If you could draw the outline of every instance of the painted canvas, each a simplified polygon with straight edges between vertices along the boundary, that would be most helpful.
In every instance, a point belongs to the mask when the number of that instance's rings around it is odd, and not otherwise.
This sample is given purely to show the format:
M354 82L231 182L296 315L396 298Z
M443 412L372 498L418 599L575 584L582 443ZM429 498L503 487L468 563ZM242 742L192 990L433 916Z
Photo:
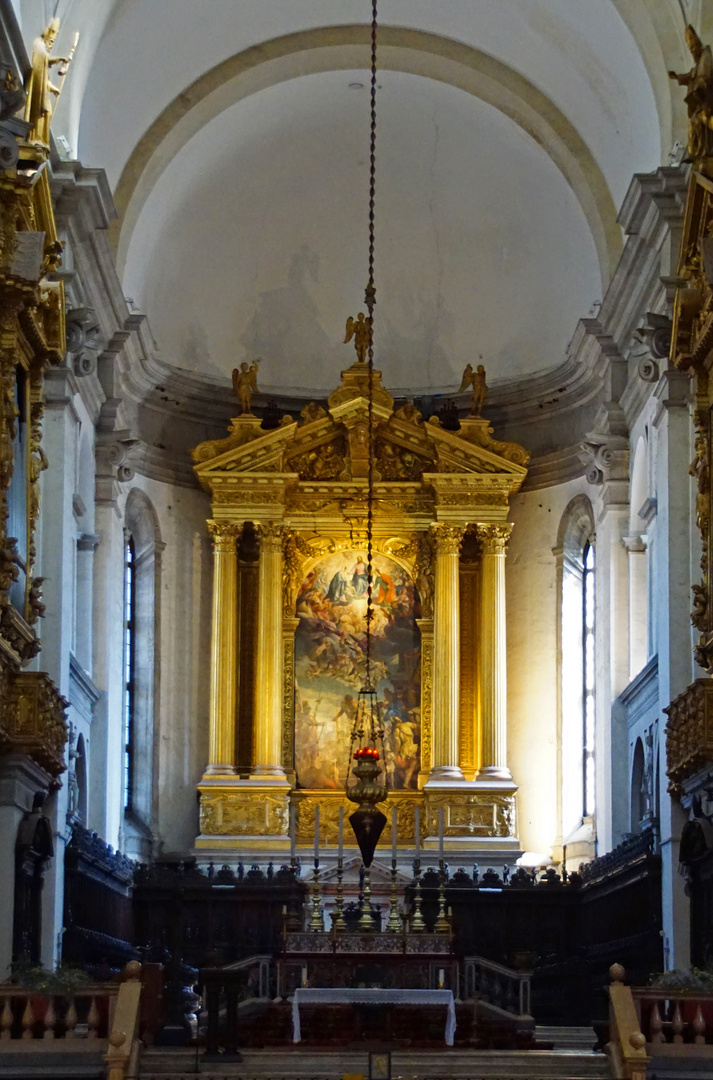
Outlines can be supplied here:
M299 620L295 641L295 764L298 783L301 788L334 789L345 788L351 727L365 674L367 580L366 553L355 548L326 556L307 576L298 595L296 613ZM391 558L378 554L373 558L372 680L377 690L385 730L384 759L387 786L395 789L416 788L420 762L420 634L415 619L421 615L418 594L408 573Z

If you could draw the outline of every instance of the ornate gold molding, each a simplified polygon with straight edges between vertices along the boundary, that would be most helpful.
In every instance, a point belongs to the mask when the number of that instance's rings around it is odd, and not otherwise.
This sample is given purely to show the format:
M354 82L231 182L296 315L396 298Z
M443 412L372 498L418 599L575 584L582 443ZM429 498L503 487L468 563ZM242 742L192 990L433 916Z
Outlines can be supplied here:
M515 835L515 794L497 794L486 791L462 791L454 790L441 793L428 793L426 803L426 827L429 835L437 837L439 830L439 809L444 810L444 836L449 837L473 838L484 837L506 838Z
M252 784L250 789L241 788L201 790L199 819L201 836L255 836L259 837L286 836L289 825L288 800L285 794L259 788L259 785Z
M4 753L26 754L31 757L55 779L65 768L63 752L67 737L67 725L65 719L65 711L69 704L58 692L49 676L43 672L21 672L10 678L4 705L0 705L0 747Z
M713 679L697 679L664 710L669 718L666 728L667 774L670 780L669 791L673 794L680 795L686 780L713 761Z

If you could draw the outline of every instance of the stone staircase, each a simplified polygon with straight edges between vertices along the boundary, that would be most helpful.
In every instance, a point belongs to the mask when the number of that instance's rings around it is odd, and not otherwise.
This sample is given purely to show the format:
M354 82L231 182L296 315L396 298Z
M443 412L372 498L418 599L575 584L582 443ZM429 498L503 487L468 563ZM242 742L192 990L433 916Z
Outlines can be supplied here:
M473 1051L453 1049L392 1052L392 1080L505 1080L610 1080L611 1074L606 1056L571 1047L546 1051ZM235 1077L244 1080L340 1080L344 1074L369 1076L367 1051L261 1050L243 1050L239 1062L204 1062L195 1050L150 1049L142 1054L139 1072L140 1080L187 1080L198 1075L208 1080L212 1077ZM573 1030L581 1042L584 1029L544 1029L563 1043L574 1038ZM593 1035L589 1032L589 1042L593 1044Z

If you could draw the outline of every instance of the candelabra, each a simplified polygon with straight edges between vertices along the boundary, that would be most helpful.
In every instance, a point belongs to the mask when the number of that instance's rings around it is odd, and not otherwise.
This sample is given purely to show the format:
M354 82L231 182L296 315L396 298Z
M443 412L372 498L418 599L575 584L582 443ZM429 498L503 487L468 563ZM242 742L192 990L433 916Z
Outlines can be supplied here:
M413 912L411 920L411 931L417 933L425 931L426 927L421 911L421 894L420 871L420 859L415 859L413 865L415 881L415 891L413 905Z
M363 889L361 900L361 914L357 925L359 930L364 931L374 931L371 906L370 869L366 867L364 868Z
M343 858L339 856L337 864L337 883L335 908L332 920L332 924L335 931L340 932L347 930L347 925L343 913L344 900L343 895Z
M445 884L445 864L441 860L440 869L439 898L439 908L437 917L434 928L437 933L449 933L450 929L450 925L446 913Z
M308 929L312 932L324 932L324 917L321 899L321 892L319 880L319 859L315 857L314 862L312 911Z
M397 863L396 859L392 859L391 877L392 877L389 920L386 927L386 931L392 933L397 933L401 932L402 927L398 904L396 879L397 875Z

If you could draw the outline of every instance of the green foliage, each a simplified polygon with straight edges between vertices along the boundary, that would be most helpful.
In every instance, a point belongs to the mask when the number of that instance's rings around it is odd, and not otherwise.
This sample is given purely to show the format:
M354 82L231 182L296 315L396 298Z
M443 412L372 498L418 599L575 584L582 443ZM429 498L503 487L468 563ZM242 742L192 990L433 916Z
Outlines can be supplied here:
M32 965L25 963L12 964L11 973L12 981L22 987L40 994L51 995L70 995L88 985L91 981L86 972L70 965L60 965L54 970L49 970L40 965Z
M686 969L676 969L657 974L651 976L649 981L652 988L670 990L676 992L694 992L713 993L713 973L693 967Z

